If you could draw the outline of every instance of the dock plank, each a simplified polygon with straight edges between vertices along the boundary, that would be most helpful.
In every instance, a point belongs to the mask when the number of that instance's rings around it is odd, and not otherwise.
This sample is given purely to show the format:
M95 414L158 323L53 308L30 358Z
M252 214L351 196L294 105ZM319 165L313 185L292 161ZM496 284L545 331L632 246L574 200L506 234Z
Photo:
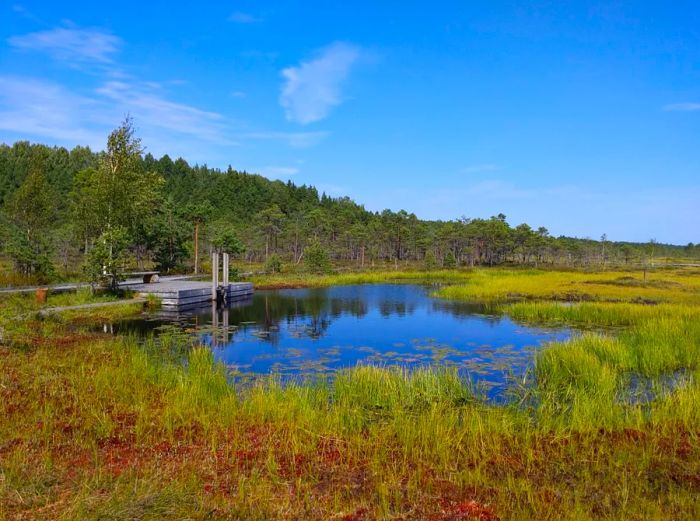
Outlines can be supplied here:
M141 296L153 295L161 300L161 306L168 308L174 308L186 306L191 306L195 304L211 302L212 296L212 283L200 281L180 281L167 281L155 283L134 285L131 289ZM231 300L242 298L253 294L254 289L252 283L240 282L228 284L227 297Z

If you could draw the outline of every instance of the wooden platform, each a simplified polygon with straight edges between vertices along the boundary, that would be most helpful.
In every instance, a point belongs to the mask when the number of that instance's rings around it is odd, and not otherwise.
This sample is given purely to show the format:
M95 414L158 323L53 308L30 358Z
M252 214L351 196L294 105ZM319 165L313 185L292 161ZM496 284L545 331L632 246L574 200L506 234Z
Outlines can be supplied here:
M163 281L155 283L133 285L129 288L141 296L153 295L161 300L161 304L164 309L180 309L190 307L197 307L212 301L212 284L208 282L190 281L178 280L180 281ZM248 297L253 294L253 284L245 282L229 283L227 293L227 302L232 302Z

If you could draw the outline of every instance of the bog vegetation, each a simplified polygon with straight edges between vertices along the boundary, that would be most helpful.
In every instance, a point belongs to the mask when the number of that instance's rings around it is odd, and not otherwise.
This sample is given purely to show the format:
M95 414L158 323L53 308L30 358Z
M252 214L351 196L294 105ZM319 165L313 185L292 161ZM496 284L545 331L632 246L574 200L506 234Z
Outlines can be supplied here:
M551 344L537 353L533 368L504 405L487 404L454 370L435 367L412 371L364 366L341 371L332 382L281 385L273 376L250 385L231 385L225 366L216 364L209 348L197 346L189 336L168 333L141 343L129 337L104 337L94 332L94 322L140 312L136 305L40 318L37 305L27 297L4 298L0 312L4 346L0 348L0 514L7 517L96 518L396 519L696 519L699 515L700 433L700 276L691 270L661 270L643 279L643 273L590 273L523 270L516 272L497 268L472 271L400 272L305 276L300 282L312 285L352 282L437 280L451 283L438 291L459 299L487 299L493 311L530 324L575 323L590 331L567 342ZM571 286L576 287L585 302L560 302Z

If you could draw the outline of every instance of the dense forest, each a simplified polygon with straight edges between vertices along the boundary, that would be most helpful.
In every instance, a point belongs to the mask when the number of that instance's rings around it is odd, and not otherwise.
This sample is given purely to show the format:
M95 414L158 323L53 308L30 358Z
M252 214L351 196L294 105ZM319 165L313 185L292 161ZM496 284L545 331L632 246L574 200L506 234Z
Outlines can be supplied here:
M449 221L425 221L404 210L372 212L346 197L332 198L309 186L272 180L229 167L226 171L190 164L183 159L145 155L128 119L109 136L105 152L95 152L81 145L70 150L22 141L0 147L0 251L18 273L26 277L59 278L89 269L89 259L104 267L107 262L136 267L155 266L165 272L193 270L195 243L201 258L214 248L228 249L246 261L265 262L268 270L277 271L284 265L312 263L321 268L334 264L365 266L381 264L421 263L425 268L505 264L583 266L587 265L652 264L657 257L700 257L700 245L612 242L604 236L598 240L551 236L546 228L520 224L513 227L502 213L489 218L460 218ZM465 215L470 208L465 200Z

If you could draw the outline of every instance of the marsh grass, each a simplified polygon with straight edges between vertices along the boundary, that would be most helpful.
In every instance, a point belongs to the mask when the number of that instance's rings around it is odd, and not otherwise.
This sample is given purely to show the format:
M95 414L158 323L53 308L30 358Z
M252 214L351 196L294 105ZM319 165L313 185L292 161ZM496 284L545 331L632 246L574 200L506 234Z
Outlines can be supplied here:
M574 323L598 329L538 351L534 372L520 399L503 406L488 405L453 369L433 367L413 371L365 366L344 370L331 381L281 384L276 378L258 379L249 386L232 386L227 367L216 363L210 349L192 344L185 335L165 334L142 343L131 337L87 338L70 345L39 343L23 350L0 346L0 517L66 518L423 519L691 519L700 518L699 367L700 333L697 308L687 303L657 305L594 303L523 302L496 306L517 320L533 323ZM632 375L650 380L651 399L633 400ZM56 321L51 330L56 339L76 323L73 318ZM682 368L684 378L669 386L660 382Z
M258 514L264 518L328 518L337 513L369 512L370 517L431 517L454 508L452 520L464 505L473 502L490 515L500 514L505 518L561 518L642 516L662 519L670 512L695 513L693 473L700 470L698 442L678 432L697 432L700 422L695 406L699 391L694 380L654 401L650 408L615 399L618 382L616 343L589 334L572 347L551 346L538 361L537 392L542 400L534 409L512 405L500 408L482 403L452 369L424 368L413 372L364 366L342 372L331 384L283 385L271 378L241 389L230 385L225 367L215 363L209 348L181 346L187 361L157 357L162 345L141 346L134 338L92 340L67 350L43 347L27 352L5 349L2 355L0 439L0 501L7 515L41 511L65 517L199 517L212 510L222 516ZM675 444L683 450L667 452Z
M423 271L417 270L382 270L315 275L306 273L291 273L274 275L254 276L251 280L258 289L273 288L322 287L337 285L387 283L412 283L439 284L444 287L436 289L435 296L447 299L485 303L525 300L548 300L572 302L601 301L605 302L674 303L700 304L700 278L688 275L688 269L658 269L644 274L640 271L606 271L602 272L523 269L495 269L477 268L473 269Z
M672 302L677 303L700 304L700 279L685 276L683 270L660 270L648 274L646 282L640 272L635 273L614 271L602 272L529 270L479 269L468 273L464 282L443 287L436 291L436 296L448 299L474 301L492 301L547 300L577 302L594 301L658 303Z
M307 273L255 276L251 279L257 289L270 288L323 287L338 285L394 283L448 283L463 282L469 280L471 276L471 271L465 270L438 270L434 271L404 270L389 271L385 270L372 271L350 272L321 275Z

